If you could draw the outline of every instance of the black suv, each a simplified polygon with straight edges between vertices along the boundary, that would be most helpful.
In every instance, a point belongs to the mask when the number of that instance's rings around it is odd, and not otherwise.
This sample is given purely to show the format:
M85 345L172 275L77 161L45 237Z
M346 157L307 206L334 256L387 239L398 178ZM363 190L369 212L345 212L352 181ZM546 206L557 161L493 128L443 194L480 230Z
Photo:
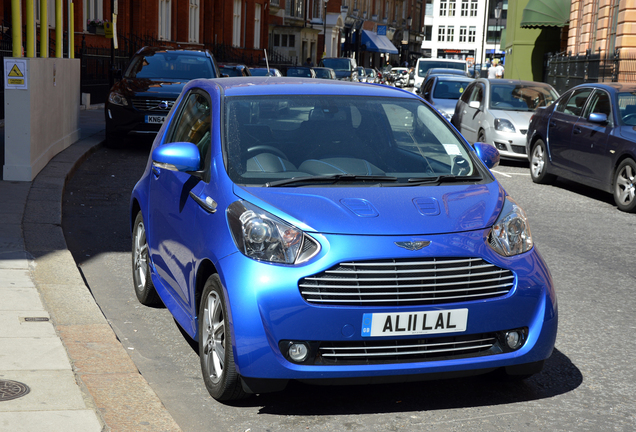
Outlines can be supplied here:
M351 58L333 58L328 57L321 60L319 66L322 67L327 67L333 69L335 72L338 80L352 81L356 82L359 81L356 60Z
M121 79L112 87L105 105L106 145L112 147L122 146L126 137L130 135L156 135L168 113L187 82L196 78L216 78L220 76L216 62L212 54L208 50L159 47L144 47L135 54Z

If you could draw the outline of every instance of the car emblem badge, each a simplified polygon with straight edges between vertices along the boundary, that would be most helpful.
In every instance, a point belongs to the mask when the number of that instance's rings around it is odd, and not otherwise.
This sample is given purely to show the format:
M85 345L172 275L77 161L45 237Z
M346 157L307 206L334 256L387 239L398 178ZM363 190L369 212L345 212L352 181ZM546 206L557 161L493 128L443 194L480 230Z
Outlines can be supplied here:
M404 248L408 250L414 251L419 250L430 245L431 241L417 241L409 242L411 241L407 241L405 242L395 242L395 244L399 247Z
M167 109L169 106L169 102L167 101L161 101L159 104L159 108L163 109Z

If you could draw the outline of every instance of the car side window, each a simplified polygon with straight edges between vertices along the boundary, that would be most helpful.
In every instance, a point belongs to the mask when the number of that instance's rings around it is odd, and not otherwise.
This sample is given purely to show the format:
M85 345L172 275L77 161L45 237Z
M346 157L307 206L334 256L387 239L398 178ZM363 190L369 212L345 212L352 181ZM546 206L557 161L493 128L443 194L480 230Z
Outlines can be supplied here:
M597 90L591 97L589 102L583 115L585 118L589 118L589 115L593 113L605 114L610 122L612 118L611 111L611 104L609 95L605 91L601 90Z
M211 105L208 97L201 93L197 92L191 92L185 99L181 106L177 121L169 137L165 143L176 142L189 142L195 144L199 149L202 163L206 163L211 141Z
M470 102L477 101L481 103L483 99L483 87L479 85L476 85L470 97Z
M463 102L467 104L468 104L471 95L475 88L475 86L474 84L470 84L466 90L465 90L460 99Z
M430 93L433 83L434 80L428 80L425 85L423 92L423 94Z
M592 91L592 89L586 89L578 89L574 91L563 108L563 113L576 116L580 116L583 114L583 110L585 103Z

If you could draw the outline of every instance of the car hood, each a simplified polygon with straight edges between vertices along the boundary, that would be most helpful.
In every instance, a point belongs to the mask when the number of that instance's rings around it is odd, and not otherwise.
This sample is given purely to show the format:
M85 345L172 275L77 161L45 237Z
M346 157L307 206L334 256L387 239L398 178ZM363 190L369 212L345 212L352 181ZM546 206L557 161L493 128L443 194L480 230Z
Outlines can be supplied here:
M618 128L618 132L620 136L627 140L634 142L636 142L636 126L622 126Z
M181 92L184 86L187 84L188 80L179 81L169 80L132 79L125 79L119 82L120 88L125 89L126 92L130 94L143 94L157 98L168 97L175 99Z
M328 234L399 235L437 234L482 229L492 226L502 209L505 193L497 181L485 184L396 187L366 187L280 188L234 186L234 191L237 196L272 213L306 231Z
M530 119L534 112L532 111L521 111L499 110L491 110L490 112L493 118L501 118L510 120L516 128L521 129L528 129Z
M433 99L433 104L436 109L441 112L446 112L452 115L453 114L458 101L457 99Z

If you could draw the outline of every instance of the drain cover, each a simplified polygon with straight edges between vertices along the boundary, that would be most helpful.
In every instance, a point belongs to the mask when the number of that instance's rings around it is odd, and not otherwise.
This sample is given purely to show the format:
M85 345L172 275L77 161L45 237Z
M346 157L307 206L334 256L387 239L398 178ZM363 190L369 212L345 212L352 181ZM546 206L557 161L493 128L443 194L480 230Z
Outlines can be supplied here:
M4 380L0 379L0 401L6 401L16 399L25 395L30 392L30 388L25 384L15 381L8 380Z

